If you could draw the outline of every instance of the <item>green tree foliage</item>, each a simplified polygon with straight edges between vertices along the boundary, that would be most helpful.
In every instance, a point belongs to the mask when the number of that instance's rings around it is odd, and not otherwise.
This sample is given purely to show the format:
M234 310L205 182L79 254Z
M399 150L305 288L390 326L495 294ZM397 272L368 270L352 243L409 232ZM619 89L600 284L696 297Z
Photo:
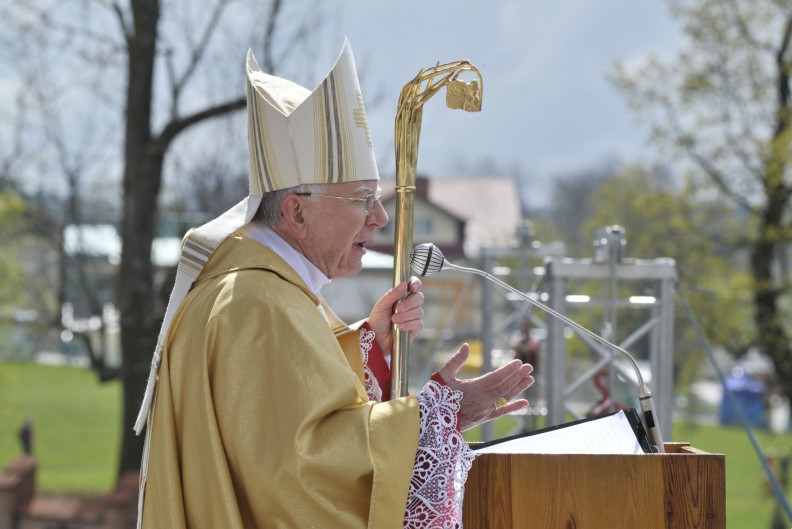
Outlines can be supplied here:
M49 219L31 206L27 198L12 187L0 187L0 279L0 346L0 358L18 358L27 357L48 338L41 332L50 322L53 314L54 300L51 290L52 283L46 266L53 256L48 235L42 234L42 229L48 225Z
M19 259L19 253L25 233L24 226L24 219L27 207L23 199L13 191L7 190L0 190L0 242L0 275L3 279L0 283L0 313L2 317L0 322L6 323L11 311L23 301L25 274L24 268Z
M686 183L682 189L674 189L661 172L640 167L626 167L603 184L594 195L594 213L583 226L583 232L592 233L604 226L618 224L626 228L627 254L633 258L651 259L663 257L674 258L677 268L678 286L688 299L706 331L711 342L737 355L742 354L752 342L754 334L751 317L750 280L746 265L747 250L734 252L735 244L747 230L746 216L715 200L707 200L692 182ZM701 352L702 348L682 311L678 309L676 326L679 339L676 345L676 356L683 362L689 355Z
M743 224L751 228L743 241L731 241L736 252L747 245L751 282L742 286L750 291L756 328L755 342L773 359L778 380L785 394L792 399L792 358L788 325L790 314L783 314L784 297L789 295L790 280L784 257L792 241L792 175L790 146L792 109L790 78L792 71L792 4L787 1L763 0L670 0L671 13L683 24L687 44L672 61L666 62L652 56L640 64L619 65L611 77L632 107L651 121L653 141L668 148L672 156L683 155L697 174L707 178L719 197L744 213Z

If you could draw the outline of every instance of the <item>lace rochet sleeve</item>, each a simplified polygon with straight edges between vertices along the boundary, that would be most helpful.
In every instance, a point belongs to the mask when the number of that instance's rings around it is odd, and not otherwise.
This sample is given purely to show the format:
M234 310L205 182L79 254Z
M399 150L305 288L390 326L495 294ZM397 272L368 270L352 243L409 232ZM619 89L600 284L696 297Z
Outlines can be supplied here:
M409 490L404 523L404 527L412 529L445 528L462 528L462 504L466 478L475 456L457 428L457 418L463 394L430 379L418 396L421 423L418 448Z

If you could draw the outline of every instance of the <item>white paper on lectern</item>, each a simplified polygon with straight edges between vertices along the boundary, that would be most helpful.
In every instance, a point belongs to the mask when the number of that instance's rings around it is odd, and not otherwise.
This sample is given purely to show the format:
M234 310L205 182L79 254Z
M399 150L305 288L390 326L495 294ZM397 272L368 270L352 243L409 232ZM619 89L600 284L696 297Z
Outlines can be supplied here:
M615 414L538 434L526 436L476 450L477 454L572 454L643 454L641 447L624 412L620 411Z

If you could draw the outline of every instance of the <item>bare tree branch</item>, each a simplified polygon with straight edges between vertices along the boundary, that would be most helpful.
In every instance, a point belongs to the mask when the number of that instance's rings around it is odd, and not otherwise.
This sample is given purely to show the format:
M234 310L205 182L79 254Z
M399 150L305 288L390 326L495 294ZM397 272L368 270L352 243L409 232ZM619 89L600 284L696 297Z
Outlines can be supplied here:
M163 53L166 71L171 88L171 110L170 112L171 120L176 120L178 117L179 90L176 71L174 64L174 55L171 49L166 49Z
M777 52L777 60L779 64L783 61L789 47L792 36L792 13L787 18L784 25L784 29L780 45Z
M0 189L8 185L12 179L12 174L14 170L14 165L20 161L24 155L24 151L22 135L27 119L27 99L23 90L19 90L17 94L15 107L17 111L15 115L10 152L4 154L2 160L0 160Z
M275 63L272 51L272 43L277 25L277 20L281 10L281 0L272 0L265 33L263 46L264 50L263 63L266 72L275 72Z
M755 215L759 213L758 209L751 205L748 201L744 200L743 196L736 192L729 186L727 177L720 171L705 157L696 150L694 142L690 141L682 143L685 149L688 154L699 166L710 177L720 190L736 204Z
M720 110L720 120L723 124L722 130L724 143L748 173L754 178L757 183L761 183L764 178L763 169L754 164L755 158L746 145L752 145L744 139L751 137L750 131L750 123L746 120L742 120L741 134L738 136L733 133L734 114L739 118L744 115L739 111L749 106L739 97L736 90L731 90L731 79L728 68L724 67L729 57L724 57L718 70L719 76L721 80L723 101Z
M792 14L786 20L780 44L775 57L776 66L778 73L777 83L778 97L777 103L778 107L777 122L774 137L777 138L785 131L789 124L790 112L790 89L789 85L790 69L790 63L785 59L792 37Z
M190 63L180 79L173 86L172 93L174 100L174 106L172 110L173 119L165 126L159 136L154 140L154 144L163 152L178 134L192 125L218 116L244 108L247 102L245 95L194 113L186 117L178 118L176 110L179 93L184 87L200 61L211 37L217 26L216 21L230 0L220 0L216 5L209 24L203 33L199 44L193 51ZM270 6L264 40L264 58L263 63L267 71L274 71L275 67L272 52L272 43L277 27L278 17L282 10L282 0L273 0Z
M231 112L245 108L247 101L245 96L211 107L205 109L185 117L171 121L153 141L153 143L160 152L164 152L176 136L190 126L211 118L217 117Z
M83 223L82 209L81 180L92 159L98 158L97 154L92 155L86 145L89 141L85 140L79 149L70 149L67 145L59 114L52 110L52 101L44 96L42 84L34 81L32 88L37 94L37 99L43 102L39 107L42 117L43 129L45 137L55 150L57 162L61 171L66 179L68 192L67 201L67 208L63 222L64 226L70 224L81 227ZM73 257L80 287L92 314L102 314L102 302L96 294L98 290L88 271L88 263L83 252L77 251ZM82 240L82 230L77 234L80 241L79 248L85 247ZM65 260L65 250L62 244L58 251Z
M730 0L730 4L733 12L733 21L739 30L741 36L751 47L766 52L773 51L770 45L762 42L754 37L747 25L746 21L740 12L738 4L735 0Z
M96 31L84 25L77 25L67 22L62 22L57 18L52 16L48 10L43 9L35 13L35 14L42 26L55 33L60 33L66 36L75 36L86 40L94 44L101 44L117 49L119 44L111 35ZM128 32L124 32L124 36L128 39ZM118 15L123 17L123 14L119 11ZM122 17L121 22L125 23Z
M728 178L717 169L707 158L700 154L696 148L696 144L691 135L685 132L684 128L680 122L673 106L669 101L664 100L660 102L664 107L677 142L685 151L710 177L716 184L719 189L734 202L749 211L755 214L757 213L756 209L739 194L734 191L729 185Z
M174 101L174 109L177 105L179 95L187 83L194 73L204 54L207 46L218 25L223 11L231 0L219 0L209 18L207 25L202 33L197 46L192 50L190 60L186 68L179 79L176 82L172 89Z
M128 22L121 6L117 1L113 1L111 7L116 16L122 35L127 43L131 37L132 33Z

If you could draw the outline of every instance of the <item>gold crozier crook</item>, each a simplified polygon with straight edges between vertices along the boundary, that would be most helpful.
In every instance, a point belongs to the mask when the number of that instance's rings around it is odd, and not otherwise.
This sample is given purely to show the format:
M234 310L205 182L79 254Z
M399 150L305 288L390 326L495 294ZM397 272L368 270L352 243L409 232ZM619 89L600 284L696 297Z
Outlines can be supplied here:
M483 92L483 84L480 71L467 61L458 61L419 71L417 76L403 87L400 95L395 123L396 197L394 247L394 287L410 278L410 255L413 244L414 205L418 149L423 105L438 91L446 85L446 105L453 109L462 109L469 112L480 111ZM407 396L408 389L409 332L400 331L394 326L391 333L394 337L391 362L392 378L391 394L393 398ZM457 78L460 74L468 71L474 72L478 79L467 83Z

